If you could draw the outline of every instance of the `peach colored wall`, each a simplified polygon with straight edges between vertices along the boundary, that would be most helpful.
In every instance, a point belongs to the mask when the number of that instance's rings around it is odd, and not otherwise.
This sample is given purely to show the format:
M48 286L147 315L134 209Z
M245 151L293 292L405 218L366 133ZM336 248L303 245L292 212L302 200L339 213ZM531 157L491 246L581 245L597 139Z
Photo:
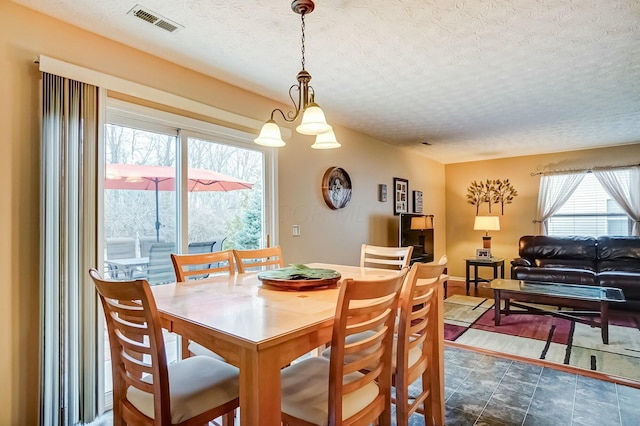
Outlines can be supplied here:
M449 259L449 275L463 277L465 274L464 257L475 256L475 250L482 247L482 238L484 232L472 230L476 207L467 203L466 192L472 180L501 179L508 178L519 194L514 200L512 204L506 205L504 215L500 217L501 230L490 233L492 240L492 255L507 258L505 264L506 274L508 278L510 266L509 261L518 255L518 241L521 236L535 234L536 229L532 221L535 217L539 184L539 176L533 176L529 174L545 170L579 169L598 166L640 164L640 144L542 155L516 157L485 161L451 164L445 166L447 226L446 231L447 244L446 249ZM500 214L500 206L493 204L492 214ZM488 214L487 205L483 204L479 214Z
M0 227L3 231L0 246L0 317L5 350L0 351L0 373L4 386L0 387L0 425L32 425L38 423L39 367L39 269L33 266L38 264L39 224L39 72L33 61L41 54L170 92L259 120L266 119L275 102L45 16L6 0L0 0L0 126L3 130L3 154L0 158L1 195L4 202L0 204ZM377 183L386 183L391 187L393 175L409 179L410 189L421 189L425 195L425 212L436 214L436 256L444 251L444 165L408 153L338 126L336 130L344 146L341 150L317 151L310 149L312 138L296 135L279 153L279 185L280 239L287 261L313 261L357 263L360 243L390 244L395 241L395 222L391 202L377 202ZM331 211L324 205L320 190L322 175L328 166L342 166L351 174L355 191L352 202L345 210ZM293 223L301 225L302 237L290 237Z

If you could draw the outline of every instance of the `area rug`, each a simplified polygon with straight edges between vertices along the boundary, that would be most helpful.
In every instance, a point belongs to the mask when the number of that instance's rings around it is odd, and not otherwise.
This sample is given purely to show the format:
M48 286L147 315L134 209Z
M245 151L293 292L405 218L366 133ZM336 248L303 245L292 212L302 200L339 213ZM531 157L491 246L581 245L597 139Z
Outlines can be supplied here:
M609 345L602 344L600 329L566 319L545 315L531 315L513 314L501 317L501 325L496 327L494 323L494 300L461 295L453 295L445 300L445 339L469 346L485 349L497 352L541 360L551 363L568 365L640 382L640 313L610 311L609 336Z

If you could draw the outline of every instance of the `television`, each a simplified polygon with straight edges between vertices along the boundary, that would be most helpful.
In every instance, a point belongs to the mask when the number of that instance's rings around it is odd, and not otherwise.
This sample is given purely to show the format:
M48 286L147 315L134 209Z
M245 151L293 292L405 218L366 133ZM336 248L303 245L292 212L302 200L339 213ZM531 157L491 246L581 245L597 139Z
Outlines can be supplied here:
M414 246L411 262L432 262L434 259L434 236L433 229L417 230L411 230L411 218L419 216L425 216L421 214L416 214L404 213L399 215L399 246L403 247ZM421 244L422 240L424 236L424 244Z

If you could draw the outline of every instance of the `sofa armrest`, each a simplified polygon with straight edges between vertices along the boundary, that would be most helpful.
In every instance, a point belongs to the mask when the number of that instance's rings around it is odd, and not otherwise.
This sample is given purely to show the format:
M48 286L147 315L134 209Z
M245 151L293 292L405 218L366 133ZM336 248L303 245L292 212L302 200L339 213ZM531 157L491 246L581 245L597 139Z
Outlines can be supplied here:
M523 258L516 258L511 261L511 265L514 266L533 266L533 264L529 259Z

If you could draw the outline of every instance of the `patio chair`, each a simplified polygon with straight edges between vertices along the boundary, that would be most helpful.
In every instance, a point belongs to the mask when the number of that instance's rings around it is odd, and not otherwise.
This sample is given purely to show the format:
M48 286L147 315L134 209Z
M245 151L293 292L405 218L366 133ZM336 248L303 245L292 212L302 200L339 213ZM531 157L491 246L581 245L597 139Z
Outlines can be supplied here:
M213 247L215 243L214 241L202 241L198 242L192 242L188 244L188 254L198 254L209 253L213 251Z
M156 236L139 236L138 239L140 257L149 257L150 249L152 245L158 242L165 242L162 239L158 240Z
M223 249L223 243L227 238L226 236L224 237L218 237L213 239L213 247L212 251L222 251Z
M135 245L135 239L131 237L112 237L105 239L106 249L106 260L113 260L129 258L136 258ZM117 266L108 264L107 269L110 277L115 279L120 278L126 278L126 271L119 270Z
M196 356L167 365L160 318L149 284L144 280L120 281L104 281L96 269L91 269L89 273L94 283L104 310L110 345L113 383L113 424L119 426L124 424L149 425L202 425L224 414L224 424L233 425L234 410L239 406L239 372L237 368L209 357Z
M174 243L168 242L160 242L151 245L149 255L149 262L146 271L146 278L151 285L161 284L176 281L173 265L171 259L171 253L176 251Z

